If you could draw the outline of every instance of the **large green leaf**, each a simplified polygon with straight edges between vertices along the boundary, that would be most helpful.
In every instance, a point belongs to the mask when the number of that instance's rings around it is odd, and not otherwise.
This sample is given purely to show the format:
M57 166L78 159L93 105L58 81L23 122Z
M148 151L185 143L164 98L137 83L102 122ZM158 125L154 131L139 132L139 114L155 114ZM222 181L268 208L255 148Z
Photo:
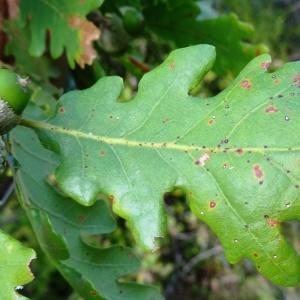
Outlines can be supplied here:
M104 249L95 248L85 243L82 237L89 235L107 234L115 229L115 223L104 201L99 201L92 207L84 207L58 194L46 181L48 175L57 165L57 157L51 152L42 147L33 131L25 128L18 128L13 133L11 137L14 155L20 165L16 174L19 198L31 222L40 245L61 273L84 299L140 300L162 299L157 289L132 283L118 283L118 277L134 272L138 269L139 262L131 253L129 249L115 246Z
M169 3L165 3L161 2L156 5L148 5L144 12L148 28L163 38L174 42L177 47L185 47L191 45L202 43L210 44L215 46L217 51L217 58L214 70L219 74L223 74L229 71L236 75L251 59L257 55L267 51L266 46L248 43L252 40L254 33L254 29L250 24L240 21L236 15L232 14L219 16L219 17L204 19L198 19L203 16L196 2L192 0L177 0Z
M33 275L30 270L29 265L31 261L35 258L35 252L31 249L24 246L19 242L0 230L0 280L1 284L0 293L0 299L5 300L22 299L26 299L15 291L17 287L21 286L28 283L33 280Z
M189 90L200 81L213 64L215 57L215 48L208 45L199 45L173 51L163 64L144 76L140 83L137 95L131 102L125 103L116 101L122 89L122 79L118 77L105 77L87 90L70 92L62 97L58 104L56 115L47 122L35 121L24 121L22 125L35 127L43 140L59 154L60 164L55 171L55 176L63 192L81 204L88 206L95 204L98 194L107 194L112 201L114 211L127 220L137 240L147 248L155 249L157 239L165 235L166 216L162 196L176 187L184 190L190 206L196 215L213 229L223 244L227 258L233 264L244 258L250 259L261 273L275 283L283 285L294 285L300 281L300 260L296 252L287 242L281 233L281 222L299 219L300 207L299 203L300 179L299 157L300 145L300 104L299 100L300 62L287 64L275 73L265 72L271 60L267 54L252 60L228 88L215 97L204 99L189 96Z
M24 26L29 19L31 34L31 44L29 50L30 54L34 56L40 56L45 52L46 34L48 30L50 33L50 52L53 58L57 58L62 55L65 48L69 64L72 68L76 62L82 66L87 63L90 63L95 58L95 54L92 50L90 45L92 41L99 37L98 29L84 18L88 13L97 8L102 4L103 0L87 0L83 1L79 0L21 0L20 6L21 18L21 25Z

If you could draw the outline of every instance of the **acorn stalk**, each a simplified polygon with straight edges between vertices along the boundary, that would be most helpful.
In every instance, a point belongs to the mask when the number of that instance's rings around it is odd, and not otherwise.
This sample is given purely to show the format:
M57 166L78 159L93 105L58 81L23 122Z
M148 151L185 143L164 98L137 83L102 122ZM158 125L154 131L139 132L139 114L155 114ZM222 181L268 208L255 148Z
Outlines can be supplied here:
M0 100L0 135L3 135L10 131L13 128L20 123L21 118L18 116L8 104L5 100L1 99Z

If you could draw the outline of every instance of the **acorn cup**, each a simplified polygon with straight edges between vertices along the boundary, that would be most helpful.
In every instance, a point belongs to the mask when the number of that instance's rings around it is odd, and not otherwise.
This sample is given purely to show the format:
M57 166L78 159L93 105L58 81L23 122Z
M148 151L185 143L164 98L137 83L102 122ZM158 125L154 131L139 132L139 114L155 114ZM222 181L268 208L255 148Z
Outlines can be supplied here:
M26 106L29 100L30 96L29 91L27 87L29 83L29 78L23 78L11 71L6 69L0 69L0 135L3 135L20 123L21 119L20 115Z

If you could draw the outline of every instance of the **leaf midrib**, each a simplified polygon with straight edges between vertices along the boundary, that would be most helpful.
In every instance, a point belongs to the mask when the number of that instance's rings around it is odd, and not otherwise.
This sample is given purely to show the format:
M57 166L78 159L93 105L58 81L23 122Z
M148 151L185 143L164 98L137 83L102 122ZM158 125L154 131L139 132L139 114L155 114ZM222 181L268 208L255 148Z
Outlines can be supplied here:
M26 127L39 129L53 132L58 134L70 136L75 138L92 140L109 145L117 145L135 148L145 148L156 149L175 150L181 152L189 153L194 151L201 152L221 153L224 152L235 152L241 149L245 152L249 151L262 154L268 153L285 152L293 152L300 151L300 146L292 147L267 147L269 148L261 147L217 147L207 147L204 145L194 145L178 144L175 142L163 142L131 140L130 139L113 137L98 135L91 132L86 133L78 130L70 129L63 127L51 124L41 121L37 121L33 120L23 119L20 124L21 125Z

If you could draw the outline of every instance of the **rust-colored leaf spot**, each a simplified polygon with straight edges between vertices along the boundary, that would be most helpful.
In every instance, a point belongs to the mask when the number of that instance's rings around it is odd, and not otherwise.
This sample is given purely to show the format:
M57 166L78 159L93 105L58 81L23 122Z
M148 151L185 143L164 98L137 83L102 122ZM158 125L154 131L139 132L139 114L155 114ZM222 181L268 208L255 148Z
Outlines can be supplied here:
M262 62L261 64L261 68L265 70L269 70L268 69L270 65L270 62L268 61L266 62Z
M280 79L276 79L272 81L274 82L273 83L277 85L281 83L281 80Z
M212 125L215 124L215 120L213 119L209 119L208 121L208 125Z
M255 177L258 179L259 179L263 178L264 174L260 165L254 165L253 169Z
M240 85L243 89L247 89L247 90L251 89L252 85L250 81L251 80L246 79L242 81L241 81Z
M176 64L175 63L171 63L170 65L169 63L169 69L173 71L176 67Z
M79 32L80 41L80 45L81 49L76 59L76 61L82 69L86 65L91 65L94 60L97 56L97 54L92 45L93 41L98 40L100 36L100 30L91 22L84 19L77 15L69 16L69 25Z
M296 74L298 75L294 76L293 81L296 86L300 87L300 74Z
M273 105L266 107L265 112L268 113L273 113L278 112L278 109Z
M60 114L61 113L64 113L65 111L64 107L62 105L59 109Z
M235 151L238 155L242 155L244 152L242 148L239 148Z
M267 219L267 224L271 227L276 227L281 223L279 221L274 219L268 218Z
M215 201L210 201L209 206L211 208L215 208L217 205Z

